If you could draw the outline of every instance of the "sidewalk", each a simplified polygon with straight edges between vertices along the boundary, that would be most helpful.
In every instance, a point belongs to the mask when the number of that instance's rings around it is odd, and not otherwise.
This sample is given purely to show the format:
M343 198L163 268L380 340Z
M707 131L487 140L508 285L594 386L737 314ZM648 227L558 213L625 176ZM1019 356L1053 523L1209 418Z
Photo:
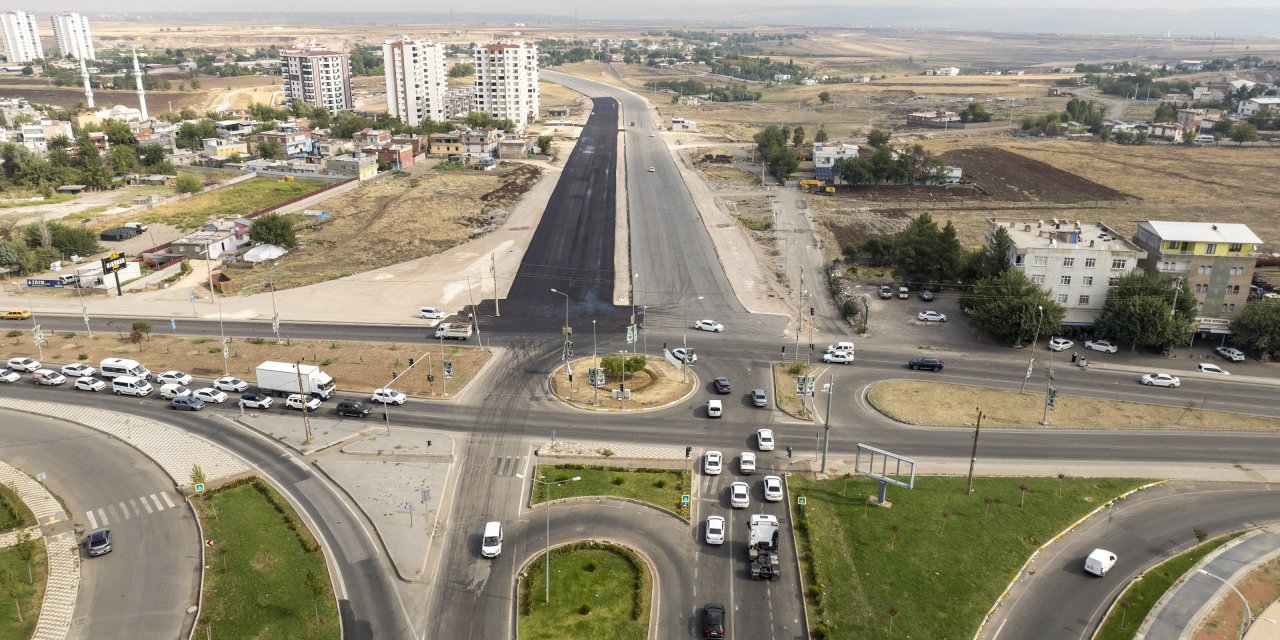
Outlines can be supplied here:
M75 535L69 532L53 533L54 525L68 521L68 517L58 501L43 485L19 470L0 461L0 482L12 487L41 525L24 530L40 536L43 528L51 531L43 534L48 561L48 579L33 640L64 640L70 631L80 580L79 549ZM20 531L14 531L0 540L0 548L16 545Z

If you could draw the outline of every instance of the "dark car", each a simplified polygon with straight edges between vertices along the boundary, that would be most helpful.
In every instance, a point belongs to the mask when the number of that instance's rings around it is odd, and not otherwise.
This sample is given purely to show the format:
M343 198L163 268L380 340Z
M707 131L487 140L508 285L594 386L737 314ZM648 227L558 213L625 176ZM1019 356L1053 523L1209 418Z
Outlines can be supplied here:
M344 399L337 404L336 411L339 415L360 417L362 418L368 416L374 409L371 405L359 400L353 399Z
M717 377L713 382L716 393L723 394L727 394L731 393L731 385L729 379L722 377Z
M934 357L919 357L909 361L908 365L909 369L915 370L920 369L925 369L933 371L941 371L944 365L941 359Z
M91 531L86 539L87 554L91 557L94 557L108 553L112 550L111 541L111 530L104 528Z
M710 639L721 639L726 637L725 618L725 609L723 605L716 603L709 603L705 605L703 612L703 637Z
M203 409L205 405L204 401L191 395L184 394L171 399L170 407L175 410L196 411Z

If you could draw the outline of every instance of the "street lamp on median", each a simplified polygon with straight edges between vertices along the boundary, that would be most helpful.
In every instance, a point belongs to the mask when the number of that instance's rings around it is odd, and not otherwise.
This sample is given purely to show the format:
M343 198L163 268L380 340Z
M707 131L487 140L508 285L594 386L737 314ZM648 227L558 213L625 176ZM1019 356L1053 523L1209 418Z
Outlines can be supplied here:
M546 486L546 543L544 555L544 572L546 576L544 603L549 603L549 561L550 539L550 518L551 496L551 487L582 480L581 476L576 476L568 479L554 482L549 482L541 479L529 478L532 482ZM516 474L516 477L523 479L526 477L522 474Z
M1202 569L1197 569L1198 574L1199 573L1215 579L1230 587L1240 598L1244 606L1243 616L1247 616L1247 622L1242 627L1238 637L1243 638L1248 630L1257 619L1253 614L1249 603L1243 594L1229 581L1221 577Z
M1043 317L1043 306L1038 305L1039 317L1034 338L1031 347L1031 355L1029 361L1028 368L1021 386L1020 394L1025 392L1026 385L1031 373L1034 363L1035 348L1038 338Z
M568 313L569 305L569 297L567 293L561 292L554 288L550 288L550 292L556 293L565 297L565 309L564 332L566 339L569 334L569 317Z
M685 378L685 369L688 362L687 331L687 319L685 310L686 308L687 299L681 299L682 341L684 351L681 360L682 383ZM696 300L703 300L705 296L697 296Z

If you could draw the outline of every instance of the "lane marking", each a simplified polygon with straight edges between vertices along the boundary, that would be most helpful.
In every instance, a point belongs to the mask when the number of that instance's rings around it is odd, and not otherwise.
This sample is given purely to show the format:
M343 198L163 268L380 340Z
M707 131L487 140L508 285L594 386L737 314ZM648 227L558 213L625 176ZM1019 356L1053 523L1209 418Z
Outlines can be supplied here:
M138 504L137 500L134 498L130 498L129 503L132 508L133 514L135 516L141 516L142 511Z
M151 505L147 501L145 496L139 497L139 498L139 499L147 514L151 514L155 512Z
M87 511L86 514L88 520L90 524L89 528L91 530L99 528L95 517L93 511Z

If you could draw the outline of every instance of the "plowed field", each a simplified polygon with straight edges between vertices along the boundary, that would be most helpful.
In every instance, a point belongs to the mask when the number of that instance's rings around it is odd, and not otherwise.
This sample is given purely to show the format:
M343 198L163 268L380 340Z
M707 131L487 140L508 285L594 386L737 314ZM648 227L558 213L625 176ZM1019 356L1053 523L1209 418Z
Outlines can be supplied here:
M994 147L949 150L941 157L949 164L963 168L965 181L974 183L984 191L988 200L1016 202L1043 202L1067 204L1096 201L1113 201L1131 199L1126 194L1036 160Z

